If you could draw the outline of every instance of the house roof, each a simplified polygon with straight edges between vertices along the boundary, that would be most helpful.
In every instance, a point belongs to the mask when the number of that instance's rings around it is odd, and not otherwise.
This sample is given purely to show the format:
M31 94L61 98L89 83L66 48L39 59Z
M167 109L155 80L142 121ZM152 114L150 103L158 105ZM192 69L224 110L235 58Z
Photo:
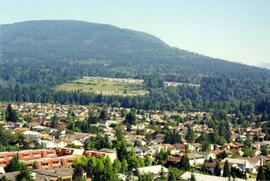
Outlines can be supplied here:
M168 157L167 161L172 162L178 162L182 159L181 158L180 156L169 156L169 159Z
M197 173L193 173L197 181L228 181L228 178L224 177L220 177L216 176L206 175ZM191 174L193 174L190 172L185 172L181 177L182 179L189 180L191 178ZM238 178L235 180L240 181L245 181L244 179L240 179Z
M188 156L189 159L193 159L200 158L204 157L204 155L196 153L189 153Z
M178 149L185 149L185 145L180 143L178 144L173 144L174 147Z
M144 174L151 173L155 175L159 174L163 169L163 172L168 173L169 171L167 168L161 165L155 165L153 166L142 167L138 168L139 175L140 174Z
M103 149L99 150L100 152L111 153L116 153L116 151L112 149L102 148Z
M4 175L7 179L7 180L11 181L15 181L16 180L16 176L21 172L18 171L14 171L16 172L9 172L2 175L0 177L1 179Z
M42 169L34 170L33 172L38 174L39 175L45 175L51 177L66 176L72 176L73 172L73 169L71 168L57 168L55 169Z
M214 150L210 152L216 155L221 154L219 153L223 152L223 150Z
M225 158L224 161L228 160L229 163L238 164L246 164L247 162L247 160L240 159L234 158Z
M174 149L175 147L173 145L169 144L162 144L161 147L169 149Z
M207 168L215 168L216 164L216 162L206 162L205 165Z

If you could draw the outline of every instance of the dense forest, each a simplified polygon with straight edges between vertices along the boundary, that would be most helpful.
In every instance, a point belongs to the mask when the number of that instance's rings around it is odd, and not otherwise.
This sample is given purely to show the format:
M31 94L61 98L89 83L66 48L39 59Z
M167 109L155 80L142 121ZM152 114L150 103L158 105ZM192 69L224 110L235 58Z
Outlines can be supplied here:
M246 114L253 112L269 112L270 79L270 70L262 69L212 58L171 47L152 35L140 32L118 28L113 26L76 21L31 21L6 25L0 25L0 42L1 48L0 57L0 101L33 102L50 102L67 104L71 103L78 104L101 103L117 106L151 109L186 111L225 109L230 112L240 111ZM76 79L83 76L97 76L135 78L145 79L146 87L150 93L146 97L135 96L131 97L109 96L78 92L55 92L56 86L67 81ZM200 84L200 87L181 86L177 87L165 87L160 84L165 80Z

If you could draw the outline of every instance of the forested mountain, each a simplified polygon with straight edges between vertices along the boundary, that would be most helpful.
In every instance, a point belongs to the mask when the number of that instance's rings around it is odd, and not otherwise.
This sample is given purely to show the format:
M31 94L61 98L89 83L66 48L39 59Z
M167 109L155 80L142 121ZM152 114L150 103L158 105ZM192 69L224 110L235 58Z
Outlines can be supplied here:
M76 21L31 21L0 26L1 33L2 59L15 60L13 59L28 60L31 62L42 61L52 61L67 60L70 62L78 62L87 64L91 63L110 68L113 67L131 69L135 74L139 76L143 73L142 71L149 72L158 70L168 76L168 79L178 79L181 81L199 81L201 77L213 75L220 75L225 74L236 78L239 76L253 76L257 75L262 78L270 75L269 71L243 65L215 59L193 53L175 48L170 47L159 39L151 35L144 33L125 29L121 29L113 26Z
M147 98L132 98L134 104L138 104L142 107L154 105L147 108L160 108L160 104L165 104L164 109L173 109L182 105L184 101L192 101L194 107L195 101L199 110L204 106L204 102L215 101L254 100L258 97L263 97L270 94L270 71L268 70L208 57L187 51L171 47L159 39L151 35L141 32L118 28L110 25L99 24L68 20L45 20L41 21L30 21L12 24L0 25L0 51L1 55L0 68L0 100L12 101L71 102L87 103L92 102L105 102L94 95L81 95L81 93L55 93L54 89L56 85L81 76L99 76L145 78L151 76L155 77L157 73L166 80L201 84L201 88L187 88L181 87L173 89L162 88L162 91L152 88ZM119 101L122 106L122 100L127 98L107 98L112 102ZM124 104L131 107L130 103ZM75 99L75 95L79 97Z

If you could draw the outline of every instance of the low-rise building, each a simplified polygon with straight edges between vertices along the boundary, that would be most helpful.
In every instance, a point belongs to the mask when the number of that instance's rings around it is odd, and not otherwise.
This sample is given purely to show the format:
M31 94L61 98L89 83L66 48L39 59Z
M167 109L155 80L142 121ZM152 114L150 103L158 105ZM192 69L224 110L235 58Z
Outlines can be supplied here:
M198 165L202 165L205 161L205 156L201 154L197 153L189 153L188 156L190 165L193 166Z
M159 176L162 171L166 176L169 172L169 170L165 167L161 165L155 165L153 166L141 167L137 169L139 174L141 175L145 174L149 174L150 173L154 175L154 178L160 177Z
M197 173L186 172L180 177L185 180L190 180L192 173L197 181L228 181L229 179L230 178L222 177L214 176L210 175L206 175ZM246 181L243 179L235 178L236 181Z

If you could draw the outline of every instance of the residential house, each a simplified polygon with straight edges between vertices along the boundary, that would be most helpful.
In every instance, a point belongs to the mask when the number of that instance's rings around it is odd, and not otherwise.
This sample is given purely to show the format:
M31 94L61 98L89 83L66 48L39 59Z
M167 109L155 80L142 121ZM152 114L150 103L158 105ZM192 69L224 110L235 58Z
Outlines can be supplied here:
M192 173L197 181L228 181L229 179L225 177L220 177L216 176L208 175L197 173L186 172L180 177L185 180L190 180ZM237 178L234 180L239 181L246 181L245 179L241 179Z
M191 166L200 165L202 165L205 161L205 156L201 154L197 153L188 153L189 162Z
M149 174L150 173L154 175L154 178L158 178L159 177L161 172L162 172L166 175L170 172L168 171L170 170L165 167L161 165L153 165L155 166L150 166L137 168L139 174L141 175L145 174Z

